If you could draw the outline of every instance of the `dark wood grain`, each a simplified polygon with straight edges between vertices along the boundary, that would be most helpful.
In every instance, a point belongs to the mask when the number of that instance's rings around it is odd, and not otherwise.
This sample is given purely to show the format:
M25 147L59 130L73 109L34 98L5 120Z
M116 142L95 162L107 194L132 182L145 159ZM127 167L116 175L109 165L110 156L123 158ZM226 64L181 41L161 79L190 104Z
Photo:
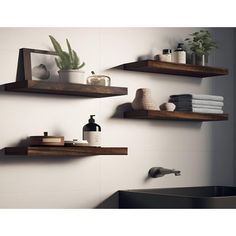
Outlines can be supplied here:
M24 65L24 61L23 50L21 49L20 48L18 57L17 70L16 81L20 81L24 80L25 76Z
M54 51L50 51L38 49L24 48L21 49L26 50L30 53L44 54L51 55L59 55Z
M134 111L128 111L124 113L124 118L141 119L160 120L167 120L186 121L200 121L198 122L207 121L219 121L228 120L228 114L224 113L225 114L213 114L203 113L183 112L171 112L167 111L147 110L138 110Z
M23 48L22 47L23 56L24 72L24 80L32 80L32 75L31 60L31 49Z
M107 97L114 96L127 95L128 93L128 89L124 87L99 86L80 84L69 83L40 81L28 80L24 80L26 81L19 81L11 83L6 84L4 85L5 89L5 91L20 92L35 93L52 94L69 95L75 96L96 97Z
M128 153L128 148L124 147L71 147L55 147L57 146L45 147L38 146L36 147L6 147L5 150L5 155L28 156L65 156L63 157L72 156L84 156L103 155L127 155Z
M163 62L152 60L147 60L145 61L141 61L124 64L122 65L124 70L136 71L143 72L158 73L176 75L189 76L194 77L198 77L202 78L205 77L228 75L228 70L224 68L220 68L205 66L192 65L188 64L183 64L167 62Z

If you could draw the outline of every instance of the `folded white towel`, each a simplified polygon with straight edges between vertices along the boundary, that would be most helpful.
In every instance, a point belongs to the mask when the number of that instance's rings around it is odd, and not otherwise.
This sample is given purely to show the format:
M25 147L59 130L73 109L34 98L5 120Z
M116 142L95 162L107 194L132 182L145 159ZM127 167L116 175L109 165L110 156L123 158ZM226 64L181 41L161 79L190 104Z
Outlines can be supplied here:
M203 113L207 113L218 114L222 114L223 112L223 110L221 109L215 109L199 108L176 108L175 111L186 112L190 112Z
M211 95L201 94L180 94L178 95L171 95L170 98L175 99L191 99L206 100L219 101L223 101L224 99L224 97L222 96Z
M210 113L219 114L223 114L223 110L215 109L200 108L192 108L192 112L203 113Z
M210 109L214 109L221 110L222 108L222 106L218 106L208 105L204 105L200 104L202 105L196 104L194 104L193 103L192 108L201 108Z
M199 105L214 106L221 107L225 104L222 102L218 101L202 100L193 99L188 101L179 100L177 101L174 99L170 99L169 102L171 102L178 106Z
M218 106L223 106L224 104L224 103L219 101L218 103L218 101L202 100L193 99L192 102L192 104L199 105L203 105Z

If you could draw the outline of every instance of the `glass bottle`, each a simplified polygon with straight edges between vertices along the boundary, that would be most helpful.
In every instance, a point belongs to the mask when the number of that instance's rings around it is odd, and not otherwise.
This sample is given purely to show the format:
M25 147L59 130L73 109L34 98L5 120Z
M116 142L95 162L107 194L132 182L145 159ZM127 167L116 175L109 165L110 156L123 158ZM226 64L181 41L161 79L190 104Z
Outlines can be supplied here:
M104 86L110 86L111 82L111 80L109 76L103 75L97 75L93 72L95 71L90 72L92 73L92 76L89 76L87 79L87 84L91 85Z

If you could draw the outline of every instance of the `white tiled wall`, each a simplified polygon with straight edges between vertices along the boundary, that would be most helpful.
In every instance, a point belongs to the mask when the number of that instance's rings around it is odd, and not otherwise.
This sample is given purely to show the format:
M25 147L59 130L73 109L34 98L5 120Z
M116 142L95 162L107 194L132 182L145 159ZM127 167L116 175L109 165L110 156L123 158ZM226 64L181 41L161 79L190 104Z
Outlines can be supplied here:
M108 75L112 78L112 85L128 87L130 93L126 96L96 99L92 98L76 98L48 95L6 93L0 90L0 103L1 113L0 132L1 148L14 145L27 136L40 134L47 130L50 134L60 134L65 135L66 139L81 138L83 125L87 123L90 114L96 114L96 121L102 126L103 146L127 146L129 150L129 156L100 156L70 159L65 158L59 159L9 159L2 155L0 159L0 208L92 208L97 206L116 191L121 189L208 185L233 185L233 124L234 118L233 109L234 101L233 80L234 52L233 29L226 29L220 28L211 30L219 45L219 49L213 54L211 60L215 65L229 68L231 74L223 78L215 78L203 79L157 74L141 73L110 69L126 62L135 61L138 56L148 54L154 55L160 52L162 48L175 47L176 43L184 38L197 29L191 28L0 28L0 53L1 73L0 84L15 81L18 55L19 48L25 47L29 48L48 49L52 46L47 35L52 34L62 43L67 37L78 52L82 60L86 62L85 72L87 77L91 70ZM131 120L112 117L118 105L133 101L136 89L141 87L151 88L154 99L158 105L167 100L170 94L181 93L207 93L225 96L225 110L230 113L230 120L226 122L203 123ZM172 175L157 179L146 179L147 173L152 166L160 166L179 169L183 173L179 178Z

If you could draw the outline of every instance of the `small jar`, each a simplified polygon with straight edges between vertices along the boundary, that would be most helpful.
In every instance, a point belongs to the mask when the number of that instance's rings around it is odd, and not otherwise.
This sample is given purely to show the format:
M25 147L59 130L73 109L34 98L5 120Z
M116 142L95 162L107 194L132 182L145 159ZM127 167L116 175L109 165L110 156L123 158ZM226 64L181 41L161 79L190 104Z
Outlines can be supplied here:
M104 86L110 86L111 82L111 80L109 76L103 75L96 75L92 70L91 74L92 72L92 76L89 76L87 79L87 84L91 85Z
M172 60L171 49L163 49L163 54L159 55L160 61L169 62L173 61Z

